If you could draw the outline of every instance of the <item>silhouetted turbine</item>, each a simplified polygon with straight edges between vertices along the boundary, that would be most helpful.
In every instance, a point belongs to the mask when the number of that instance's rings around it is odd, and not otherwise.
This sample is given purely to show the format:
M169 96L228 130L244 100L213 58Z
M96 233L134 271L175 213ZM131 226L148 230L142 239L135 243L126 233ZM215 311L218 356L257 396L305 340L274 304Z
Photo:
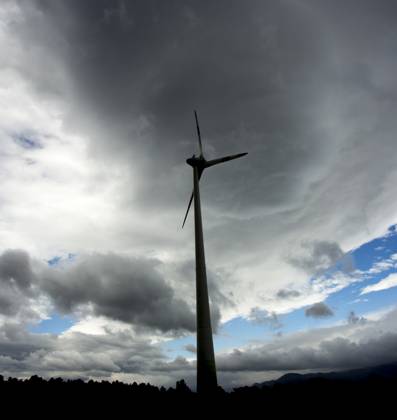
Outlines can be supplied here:
M195 233L196 282L196 300L197 322L197 393L209 393L214 391L217 387L217 381L216 368L213 344L211 321L206 273L203 233L201 211L199 184L200 179L204 170L209 167L241 157L248 153L242 153L207 161L204 157L202 148L201 135L196 111L194 111L196 123L200 154L197 158L195 155L185 161L193 168L193 190L183 222L182 229L185 223L194 197Z

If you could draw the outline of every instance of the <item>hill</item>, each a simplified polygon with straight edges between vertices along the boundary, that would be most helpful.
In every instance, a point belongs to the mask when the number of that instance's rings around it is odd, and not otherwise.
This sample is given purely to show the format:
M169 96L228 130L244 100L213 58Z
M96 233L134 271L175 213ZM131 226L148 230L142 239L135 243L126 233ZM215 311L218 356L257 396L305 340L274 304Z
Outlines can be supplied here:
M338 381L355 382L360 382L372 380L391 380L397 378L397 362L371 367L340 371L323 373L309 373L305 374L293 373L289 373L282 376L276 380L267 381L254 384L255 387L263 388L264 387L273 387L274 385L291 384L297 384L312 380Z

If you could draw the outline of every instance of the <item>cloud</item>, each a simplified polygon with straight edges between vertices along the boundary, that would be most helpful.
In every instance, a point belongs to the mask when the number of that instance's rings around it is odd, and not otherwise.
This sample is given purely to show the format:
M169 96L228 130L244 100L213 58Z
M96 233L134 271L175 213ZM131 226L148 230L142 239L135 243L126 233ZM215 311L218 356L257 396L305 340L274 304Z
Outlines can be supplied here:
M197 353L197 349L195 345L194 345L189 344L184 346L184 349L189 352L195 354Z
M26 149L30 149L41 148L41 146L39 142L37 140L24 135L17 135L14 140L18 144L22 147Z
M195 270L195 261L190 259L182 262L176 262L160 265L159 268L165 277L170 280L170 283L175 291L176 296L186 301L192 307L196 307L196 293L194 284L196 275ZM233 312L235 307L233 292L227 294L221 290L220 285L228 279L228 273L221 270L215 272L207 267L207 279L210 303L211 317L214 332L216 332L221 319L225 312Z
M267 325L268 326L272 329L280 329L283 325L280 321L276 313L270 313L267 311L256 307L252 309L248 317L249 320L255 323Z
M14 321L21 322L26 321L37 322L42 318L46 316L46 305L40 298L40 292L36 285L37 279L33 265L29 255L25 252L21 250L8 250L0 254L0 314L4 315L6 318L11 317Z
M33 373L48 377L58 375L66 377L79 377L84 378L95 377L110 378L114 374L121 372L129 375L144 373L150 375L150 366L165 357L158 345L153 345L147 338L137 337L129 327L117 331L108 329L106 334L95 335L76 332L68 332L59 336L42 334L32 334L22 330L14 325L5 325L0 328L0 349L3 356L0 360L1 368L3 373L19 376L29 375Z
M374 292L388 289L397 286L397 273L393 273L388 275L383 279L375 284L371 285L365 287L361 290L360 295L366 294Z
M281 299L286 299L299 297L302 294L298 291L294 290L280 289L277 293L277 295L276 296Z
M357 343L345 338L337 338L321 342L318 348L310 348L300 347L284 350L279 349L271 354L266 347L251 350L244 352L240 352L236 351L227 356L220 358L217 367L222 371L265 371L269 370L290 371L313 369L345 369L357 367L364 367L391 362L395 362L395 352L397 348L397 334L384 334L381 338L363 340Z
M304 0L297 2L189 2L181 8L179 2L119 2L70 0L21 2L3 1L0 7L0 44L1 52L0 102L7 104L0 116L1 235L0 249L25 249L35 261L48 261L56 255L117 255L121 257L71 266L60 273L53 271L33 287L3 280L3 311L10 315L22 307L31 308L40 318L52 304L65 311L85 310L155 329L192 330L194 277L178 269L194 257L193 225L191 220L183 231L178 230L192 185L191 171L184 162L197 146L192 109L198 107L206 157L248 151L247 159L207 171L201 182L208 273L216 317L226 319L249 315L254 307L278 313L313 304L351 284L354 278L341 275L311 283L309 277L338 259L346 251L384 233L395 220L397 208L394 191L397 180L395 164L397 123L395 118L397 61L392 41L397 35L394 2L380 2L375 9L372 1L332 2ZM147 264L148 286L131 294L138 282L131 271ZM147 299L152 313L135 311L127 303L141 304L140 297ZM51 301L43 303L26 295L41 289ZM110 287L112 277L127 293L123 296ZM173 309L163 321L157 317L170 304ZM155 269L146 261L162 261ZM103 281L95 265L104 270ZM79 285L72 275L86 283Z
M390 8L382 5L374 12L369 1L360 2L360 14L354 13L358 25L351 25L344 7L306 0L302 2L276 2L224 3L216 7L206 1L181 7L173 2L165 8L162 2L112 5L105 1L2 3L0 39L3 55L1 100L8 105L0 120L3 151L0 164L3 187L0 195L4 224L0 247L26 248L35 257L46 260L63 253L123 253L154 257L168 263L188 261L194 256L191 224L182 232L177 230L192 186L191 173L184 160L196 147L192 109L198 107L205 149L208 157L248 150L247 159L208 171L202 181L203 206L208 270L229 274L216 280L219 292L235 305L221 308L228 318L248 314L253 307L263 307L262 296L273 295L293 282L300 293L306 288L308 270L317 271L342 253L383 232L394 220L396 205L391 197L397 176L393 159L395 148L394 89L394 54L384 29L392 27ZM284 258L287 254L299 259L303 243L314 244L297 264L291 266ZM41 148L23 148L13 140L18 136L38 142ZM376 37L359 30L371 26ZM276 301L267 310L277 311ZM340 212L334 203L344 203Z
M46 271L41 284L42 290L48 294L59 310L65 313L75 312L80 305L89 305L95 315L102 316L143 327L158 329L162 331L195 331L195 315L186 302L175 297L173 289L168 285L155 268L160 263L155 260L120 256L113 254L102 255L96 254L85 258L60 269L53 268Z
M49 334L31 334L15 323L0 324L0 367L4 375L20 376L28 376L34 373L46 377L55 376L122 380L150 382L161 385L174 385L177 379L185 378L192 387L195 382L195 362L178 357L171 361L166 356L159 343L152 342L150 336L138 335L130 325L111 323L102 331L94 334L75 331L66 332L58 336ZM253 383L291 371L324 370L371 366L395 361L397 341L396 322L397 311L393 309L375 321L357 322L283 335L274 340L259 344L244 346L231 352L221 352L216 355L217 366L221 385L227 387ZM193 351L193 346L187 350Z
M39 316L40 300L46 300L47 312L53 307L62 313L77 314L82 311L124 322L133 324L138 328L147 328L164 332L195 332L195 315L190 306L183 300L176 297L173 289L166 282L156 268L161 263L153 259L127 257L114 254L98 254L65 261L65 263L55 267L50 267L38 261L32 261L27 252L10 250L0 255L0 311L8 316L24 313L28 319L36 307L36 321ZM219 310L215 310L214 324L215 328L219 320Z
M361 317L356 315L354 311L351 311L348 316L347 321L350 324L364 323L367 321L365 317Z
M393 323L397 314L395 309L378 322L355 323L339 326L291 334L281 337L270 343L238 349L226 354L219 355L217 359L217 366L220 371L227 372L239 372L243 371L262 372L275 370L282 371L316 370L329 369L347 369L357 367L364 367L387 363L395 361L397 345L397 334ZM379 327L377 334L373 332Z
M315 241L311 242L302 242L302 248L305 253L305 255L298 257L289 257L287 262L305 271L310 275L317 274L333 266L338 260L343 259L344 253L337 243L328 241Z
M25 252L21 250L7 250L0 257L0 280L3 284L6 283L15 285L17 288L25 290L30 288L34 280L34 275L31 267L29 255Z
M320 302L313 305L305 310L305 315L308 317L318 318L329 317L334 315L333 311L325 304L322 302Z

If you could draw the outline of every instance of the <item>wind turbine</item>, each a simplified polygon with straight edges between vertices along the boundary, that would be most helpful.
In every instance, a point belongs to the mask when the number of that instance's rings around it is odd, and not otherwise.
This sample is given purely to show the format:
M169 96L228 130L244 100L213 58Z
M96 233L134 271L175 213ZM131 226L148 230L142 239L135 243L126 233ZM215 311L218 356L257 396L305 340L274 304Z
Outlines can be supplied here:
M196 110L194 112L196 123L200 155L197 157L194 155L186 160L187 164L193 167L193 190L183 222L182 229L184 226L194 197L195 242L196 276L196 302L197 324L197 392L201 394L206 394L215 391L217 387L217 380L210 312L206 272L204 245L200 200L199 181L205 169L218 164L241 157L248 153L242 153L228 156L208 161L204 158L203 154L200 130Z

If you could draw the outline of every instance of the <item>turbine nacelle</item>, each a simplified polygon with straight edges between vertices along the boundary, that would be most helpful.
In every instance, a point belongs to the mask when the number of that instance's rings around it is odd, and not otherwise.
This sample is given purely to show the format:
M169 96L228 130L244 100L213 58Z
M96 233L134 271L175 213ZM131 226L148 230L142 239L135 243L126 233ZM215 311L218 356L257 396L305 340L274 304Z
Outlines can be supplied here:
M211 160L207 161L202 155L198 157L194 155L186 160L187 164L193 167L197 167L202 170L206 168L238 158L247 155L247 153L241 153L239 154L226 156L224 157Z
M201 139L201 135L198 120L197 113L198 112L194 111L196 123L200 153L199 157L194 155L186 160L186 163L194 168L196 167L198 170L198 179L200 179L204 170L205 169L212 166L232 160L245 156L248 153L241 153L227 156L207 161L203 156L203 152ZM192 191L188 205L188 207L183 221L182 228L183 228L187 218L190 209L194 194Z
M186 162L189 165L193 167L203 168L203 170L207 162L202 155L197 157L194 154L192 157L187 159Z

